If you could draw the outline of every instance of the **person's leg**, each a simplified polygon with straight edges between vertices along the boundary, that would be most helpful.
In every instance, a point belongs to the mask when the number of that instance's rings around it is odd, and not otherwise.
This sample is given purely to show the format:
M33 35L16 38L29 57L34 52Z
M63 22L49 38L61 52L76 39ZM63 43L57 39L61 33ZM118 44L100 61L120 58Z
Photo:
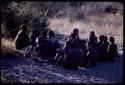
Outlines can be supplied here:
M83 67L87 67L89 60L89 56L87 56L87 53L89 52L86 51L83 58Z

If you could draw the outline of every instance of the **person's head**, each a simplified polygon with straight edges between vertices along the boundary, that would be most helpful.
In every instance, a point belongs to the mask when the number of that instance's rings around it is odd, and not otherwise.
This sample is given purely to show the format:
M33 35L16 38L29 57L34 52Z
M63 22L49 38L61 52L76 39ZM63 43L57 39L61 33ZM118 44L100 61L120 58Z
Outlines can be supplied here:
M76 37L75 33L72 33L70 37L72 39L76 39Z
M47 31L45 30L43 31L42 32L42 37L47 38Z
M110 42L113 43L114 43L114 37L110 37Z
M21 27L22 30L26 32L28 29L27 30L27 25L25 24L24 23Z
M102 42L104 38L103 34L102 36L101 34L99 38L100 40L100 42Z
M50 38L54 37L54 31L49 31L49 35L48 33L49 37Z
M90 34L90 36L95 36L95 32L93 31L91 31Z
M38 29L34 29L32 32L32 34L38 37L39 35L40 37L40 31L39 33Z
M77 28L76 27L73 31L73 33L76 33L74 34L78 35L78 31L79 32Z
M107 36L104 36L104 42L107 42L108 38Z
M37 29L35 29L31 32L34 34L38 33L37 32Z

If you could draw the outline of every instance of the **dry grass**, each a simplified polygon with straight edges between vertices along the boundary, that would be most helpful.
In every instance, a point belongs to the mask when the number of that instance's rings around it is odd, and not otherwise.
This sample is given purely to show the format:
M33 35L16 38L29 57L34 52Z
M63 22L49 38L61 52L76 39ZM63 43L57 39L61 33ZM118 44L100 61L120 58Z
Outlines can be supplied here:
M7 39L3 38L2 40L1 38L1 46L2 56L6 56L6 54L11 54L15 56L16 54L16 56L24 54L23 53L23 51L20 51L15 48L15 44L13 40L9 39Z
M102 13L104 14L93 15L89 15L85 16L88 17L88 20L82 21L78 21L70 22L70 19L68 18L59 18L61 19L54 18L49 20L50 24L50 28L56 32L62 34L69 35L72 31L74 28L78 28L80 33L80 37L83 38L88 39L90 31L93 31L91 30L95 31L96 35L98 36L102 34L105 35L109 36L107 37L113 36L115 37L116 43L120 43L123 44L123 16L119 15L117 15Z
M1 38L1 46L7 47L8 48L15 49L15 44L13 40L11 39L7 39L3 38L2 40Z

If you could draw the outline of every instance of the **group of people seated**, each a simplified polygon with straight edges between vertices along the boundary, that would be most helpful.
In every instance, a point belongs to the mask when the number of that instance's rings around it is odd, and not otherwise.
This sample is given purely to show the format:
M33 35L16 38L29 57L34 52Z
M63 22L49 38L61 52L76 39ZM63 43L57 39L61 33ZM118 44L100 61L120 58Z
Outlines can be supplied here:
M36 31L38 30L34 30L29 42L30 42L30 44L26 46L25 52L24 56L28 58L37 59L39 58L44 59L51 59L51 60L55 65L65 67L63 68L68 68L73 69L71 68L85 67L89 67L94 66L99 62L110 60L108 61L114 61L115 59L118 55L117 49L117 45L114 42L114 37L110 37L109 39L110 43L108 41L108 37L100 34L99 41L98 43L97 37L93 31L90 32L89 40L88 41L79 38L79 31L76 27L70 35L68 39L65 43L64 47L60 49L60 44L58 40L54 38L54 31L50 30L48 31L46 30L42 31L42 35L41 35ZM25 29L27 27L25 26L21 29ZM17 43L16 47L20 47L18 45ZM24 32L23 36L25 34ZM19 40L21 38L20 36ZM20 35L19 33L18 36Z

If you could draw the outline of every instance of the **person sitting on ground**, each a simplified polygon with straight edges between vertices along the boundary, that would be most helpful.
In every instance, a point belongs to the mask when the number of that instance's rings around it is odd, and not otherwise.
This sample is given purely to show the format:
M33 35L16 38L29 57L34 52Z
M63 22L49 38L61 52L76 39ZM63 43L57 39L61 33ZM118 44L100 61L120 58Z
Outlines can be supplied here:
M39 32L38 32L36 28L35 30L33 30L31 38L31 44L33 47L36 46L37 42L36 44L36 38L40 36Z
M87 65L88 67L95 66L97 63L97 54L96 50L90 41L89 43L88 41L88 51L87 56L89 58L85 61L87 61Z
M98 42L97 51L98 55L98 59L99 63L101 61L103 61L104 57L104 35L100 35L99 39L100 41Z
M114 42L114 40L115 42L114 37L110 37L110 40L111 44L109 45L108 54L108 59L113 61L115 58L116 57L118 56L117 46Z
M72 41L73 48L80 48L80 44L79 33L78 29L74 29L70 36L70 40Z
M90 34L89 38L88 47L90 46L89 52L90 50L89 54L90 53L89 55L91 58L91 55L93 59L97 60L97 42L98 44L97 38L94 31L91 31ZM90 57L90 62L91 60L91 59ZM94 53L96 54L93 54ZM93 61L92 60L92 62L93 62Z
M54 38L54 31L49 31L48 36L51 40L52 39Z
M22 24L24 25L21 25L21 29L18 33L14 41L15 43L15 45L16 49L21 50L25 48L30 45L30 39L28 33L28 29L26 24Z
M42 35L38 37L38 44L40 44L44 42L48 39L47 36L47 32L48 31L44 30L42 31Z
M80 43L80 45L83 51L83 60L81 60L82 64L82 67L86 67L87 65L87 57L88 59L87 54L88 51L87 46L87 41L83 40L81 40Z
M83 59L83 51L84 50L80 49L80 45L82 45L86 42L82 41L81 40L81 44L78 36L78 29L74 29L73 32L74 33L71 33L68 39L68 42L67 40L64 46L63 50L59 51L56 56L56 60L58 60L59 65L61 61L61 65L66 68L78 68L76 67L81 66L82 62L81 62ZM81 47L82 49L82 46Z
M75 35L76 39L79 39L79 31L76 27L73 31L73 32Z
M72 68L70 69L74 68L78 68L77 67L82 65L83 55L83 51L84 50L80 49L80 46L78 47L77 48L76 44L80 45L80 43L79 44L80 41L76 42L75 40L77 40L76 34L74 33L72 33L69 38L67 42L66 43L65 47L64 48L64 56L63 61L64 59L63 63L63 67L68 68Z
M25 49L24 53L24 57L27 58L31 58L32 50L33 52L33 47L31 46L29 46Z
M90 34L89 41L95 48L97 45L97 41L98 43L97 38L94 31L91 31Z
M57 50L58 49L60 45L57 39L54 38L54 31L49 31L48 38L49 42L51 43L49 48L48 55L50 57L54 58L56 54Z
M37 44L40 48L40 55L42 58L46 58L48 54L49 47L51 43L49 41L47 37L47 31L45 29L43 32L42 30L42 35L38 37L37 43L39 44Z
M66 55L69 49L73 47L72 45L72 41L73 41L70 35L67 41L66 41L62 49L57 51L55 58L56 65L61 66L63 65L64 59L64 55ZM72 38L74 35L75 34L72 34Z
M36 38L40 36L39 32L37 32L37 29L36 29L32 31L32 35L30 39L30 46L27 47L24 53L24 57L29 58L31 58L35 48L37 44L36 42ZM35 56L34 55L34 57L35 57Z
M103 40L104 42L104 48L103 46L104 51L104 55L105 61L108 57L108 50L109 42L107 41L108 39L107 35L106 37L105 35Z
M54 31L49 31L48 37L50 41L53 45L55 48L59 48L59 43L57 39L55 39L54 35Z
M67 48L67 45L69 48L70 45L70 48L74 48L74 47L73 43L76 38L75 34L73 33L69 36L68 40L67 40L65 45L64 48ZM69 47L68 45L68 43L70 43Z

